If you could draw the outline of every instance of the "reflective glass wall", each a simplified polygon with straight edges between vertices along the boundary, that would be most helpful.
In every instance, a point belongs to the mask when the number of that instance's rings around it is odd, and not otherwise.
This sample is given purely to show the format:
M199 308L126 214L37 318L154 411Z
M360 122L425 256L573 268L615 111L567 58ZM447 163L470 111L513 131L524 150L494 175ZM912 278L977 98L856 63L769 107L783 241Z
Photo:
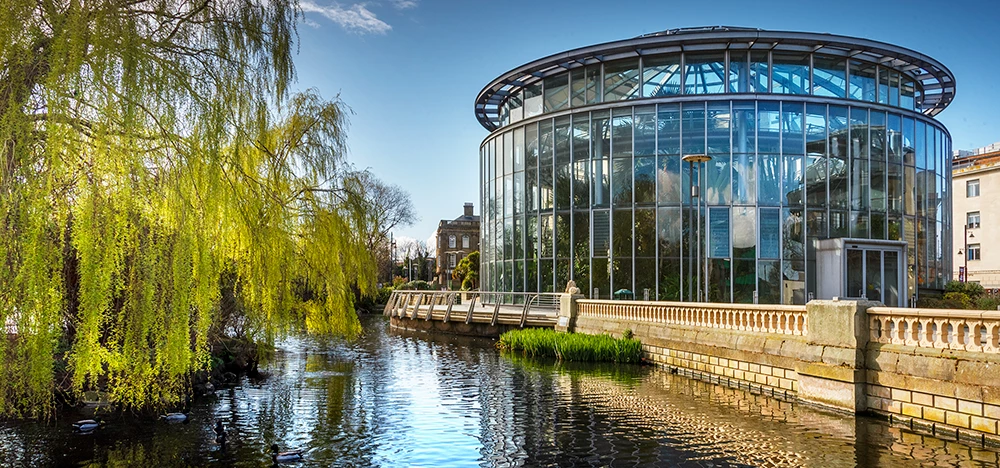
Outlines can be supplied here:
M825 104L778 98L774 100L727 100L633 105L533 117L494 132L481 146L482 228L482 284L484 290L560 292L572 278L588 297L608 298L618 289L632 290L639 300L647 289L651 300L691 300L698 268L694 220L701 219L701 256L706 264L709 301L804 304L816 288L816 240L825 238L848 237L906 241L910 296L920 287L942 288L951 269L949 208L950 138L937 122L913 112L893 112L881 106ZM640 94L733 85L730 80L672 78L667 74L679 64L664 63L662 69L642 68L642 80L627 66L612 79L577 68L580 78L545 86L531 97L534 111L545 112L550 103L593 103L641 89ZM747 81L736 85L750 90L765 84L753 74L768 66L793 91L809 90L816 95L817 72L803 74L800 65L755 61L752 53L747 56ZM701 212L697 214L690 195L691 179L703 181ZM687 70L717 69L717 56L683 63ZM698 166L680 161L686 154L707 154L713 159ZM844 83L847 77L833 65L823 80ZM880 96L874 81L858 93Z
M497 109L500 127L544 113L605 102L683 95L695 95L737 93L764 93L834 97L883 104L908 110L920 110L924 94L920 82L908 74L886 66L845 57L821 53L750 49L694 52L626 58L593 64L550 76L518 89Z

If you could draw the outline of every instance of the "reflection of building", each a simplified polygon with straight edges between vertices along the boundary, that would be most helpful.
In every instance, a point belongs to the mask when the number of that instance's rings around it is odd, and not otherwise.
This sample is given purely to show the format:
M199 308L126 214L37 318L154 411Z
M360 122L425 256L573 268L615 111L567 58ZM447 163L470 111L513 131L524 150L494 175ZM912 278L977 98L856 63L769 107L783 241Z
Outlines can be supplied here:
M958 255L953 255L954 261L953 278L960 279L960 268L968 264L968 281L977 282L990 289L1000 288L1000 249L989 243L1000 238L1000 206L996 205L1000 197L1000 143L955 157L953 161L953 216L956 221L953 230L953 250ZM967 248L962 238L968 232Z
M452 285L451 274L458 262L471 252L479 250L480 246L480 217L473 214L473 203L465 203L463 215L453 220L441 220L437 232L437 276L438 282L443 288ZM459 289L461 284L455 284L452 289Z
M706 154L713 158L702 167L702 252L708 259L704 284L713 302L801 303L817 293L816 247L821 238L883 239L906 242L904 255L863 247L865 283L892 269L900 297L875 299L903 303L921 288L941 288L951 272L951 213L947 210L951 145L948 131L933 118L954 98L954 77L941 63L919 53L884 43L841 36L719 27L673 30L564 52L517 67L488 84L476 99L476 115L482 125L492 132L480 145L483 212L482 289L518 291L560 291L570 278L589 296L609 297L614 290L628 289L663 300L691 299L696 268L689 167L680 161L683 155Z

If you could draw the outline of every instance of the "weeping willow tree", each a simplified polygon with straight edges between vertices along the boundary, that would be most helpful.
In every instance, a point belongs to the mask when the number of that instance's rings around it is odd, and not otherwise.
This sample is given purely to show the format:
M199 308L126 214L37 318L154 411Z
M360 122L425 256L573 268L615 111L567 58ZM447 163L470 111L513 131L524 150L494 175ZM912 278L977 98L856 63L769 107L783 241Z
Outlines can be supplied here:
M316 333L356 334L360 328L351 306L353 288L369 291L374 279L373 259L356 233L368 217L357 179L344 160L346 122L342 105L309 93L291 95L287 89L294 76L292 56L298 10L295 0L6 0L0 11L0 321L5 329L0 349L0 416L45 417L53 414L57 390L74 395L97 388L128 409L172 405L187 391L189 376L209 362L209 331L217 317L223 273L236 284L249 337L266 344L297 323ZM311 294L296 294L304 283Z

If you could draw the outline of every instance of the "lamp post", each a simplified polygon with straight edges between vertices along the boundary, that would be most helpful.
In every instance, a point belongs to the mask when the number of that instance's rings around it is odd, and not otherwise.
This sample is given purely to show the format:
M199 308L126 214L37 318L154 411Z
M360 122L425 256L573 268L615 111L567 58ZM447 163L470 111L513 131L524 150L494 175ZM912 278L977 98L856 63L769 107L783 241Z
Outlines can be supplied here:
M969 232L969 226L967 222L964 228L963 244L964 248L959 250L958 255L963 256L964 260L964 264L961 276L961 282L968 282L969 271L968 270L968 238L975 238L974 234Z
M682 157L682 160L689 163L689 178L691 185L691 195L692 201L697 203L696 208L696 224L695 228L697 241L696 242L696 262L700 265L697 272L697 284L695 300L702 301L702 275L701 275L704 265L701 265L701 231L700 226L701 222L700 217L701 199L700 194L701 178L703 171L699 165L699 178L697 186L694 181L693 167L695 163L700 164L711 160L711 157L705 154L690 154ZM707 271L705 277L707 281Z

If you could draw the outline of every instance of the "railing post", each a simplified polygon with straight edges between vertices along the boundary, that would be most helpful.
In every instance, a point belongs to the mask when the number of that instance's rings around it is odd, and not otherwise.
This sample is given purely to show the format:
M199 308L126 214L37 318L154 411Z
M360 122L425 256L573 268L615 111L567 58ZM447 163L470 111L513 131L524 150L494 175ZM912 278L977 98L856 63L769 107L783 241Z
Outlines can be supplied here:
M455 293L452 293L448 298L448 308L444 310L444 322L448 324L448 320L451 316L451 309L455 304ZM431 318L430 314L427 314L427 320L430 320Z
M526 298L522 313L520 324L520 328L524 328L530 308L531 302L535 300L538 296L536 294Z
M412 318L416 318L417 314L418 311L423 302L424 294L423 292L422 292L418 294L417 299L410 317Z
M501 305L501 301L497 300L494 309L492 318L490 322L491 326L495 326L497 324L499 312Z
M400 305L399 309L397 310L396 315L401 318L404 316L406 308L409 306L411 295L413 293L407 292L404 300Z
M575 286L568 292L560 295L559 310L555 327L556 332L568 332L573 330L576 325L578 306L578 300L585 299L583 295L579 294L579 290Z
M394 310L396 301L398 300L397 293L396 291L393 291L390 296L389 300L388 300L386 305L383 310L383 315L386 316L390 315L391 311Z
M481 293L477 293L470 302L470 304L465 321L466 325L467 324L471 323L472 318L476 300L478 298L480 298L480 303L482 303L481 297Z

